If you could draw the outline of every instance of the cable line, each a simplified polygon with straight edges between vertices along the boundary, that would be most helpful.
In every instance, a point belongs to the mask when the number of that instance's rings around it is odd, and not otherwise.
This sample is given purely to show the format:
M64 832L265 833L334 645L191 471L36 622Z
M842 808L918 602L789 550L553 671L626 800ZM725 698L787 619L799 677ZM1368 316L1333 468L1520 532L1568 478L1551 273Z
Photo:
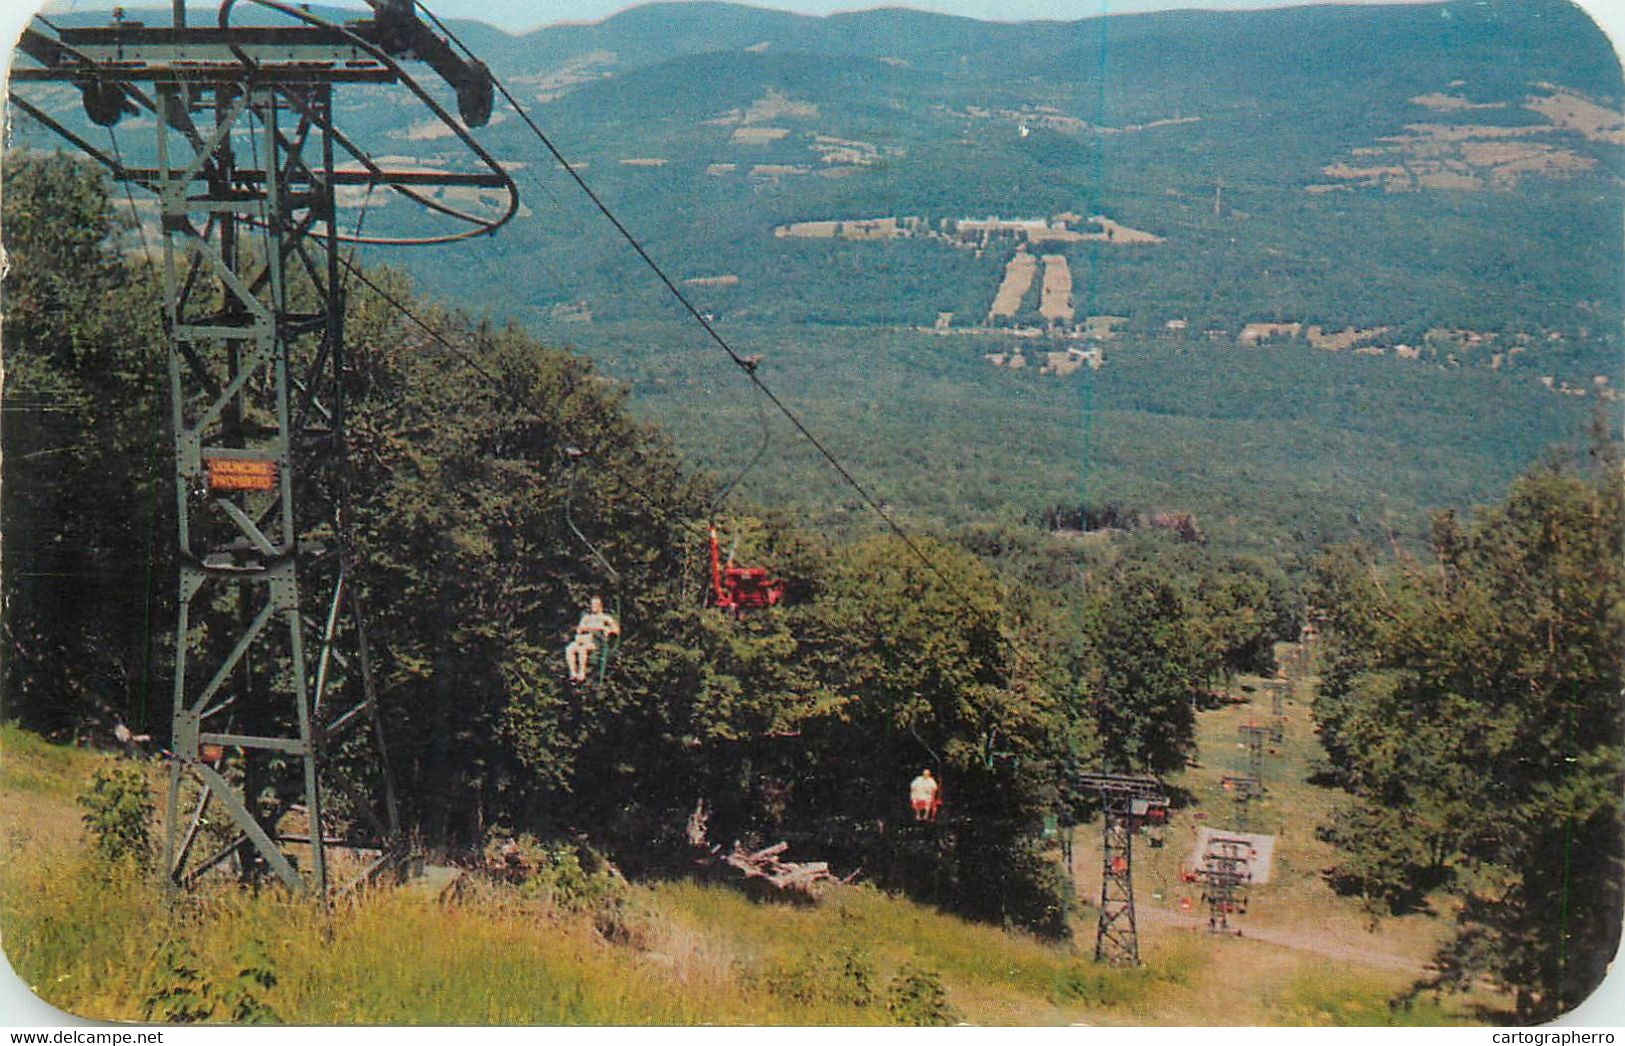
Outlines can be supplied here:
M515 405L546 425L556 420L485 365L469 352L455 344L432 325L369 277L359 266L341 256L340 263L353 278L368 288L438 344L483 378L488 385L505 395ZM696 538L705 539L706 533L679 518L633 484L627 484L624 489L659 514ZM638 456L634 448L631 453Z
M738 353L682 292L633 234L609 208L496 75L492 73L493 86L551 155L679 303L752 383L790 422L919 560L974 614L985 614L937 565L870 492L808 428L792 409L771 390L756 372L757 362ZM415 0L417 8L454 44L472 58L474 54L442 21L419 0Z

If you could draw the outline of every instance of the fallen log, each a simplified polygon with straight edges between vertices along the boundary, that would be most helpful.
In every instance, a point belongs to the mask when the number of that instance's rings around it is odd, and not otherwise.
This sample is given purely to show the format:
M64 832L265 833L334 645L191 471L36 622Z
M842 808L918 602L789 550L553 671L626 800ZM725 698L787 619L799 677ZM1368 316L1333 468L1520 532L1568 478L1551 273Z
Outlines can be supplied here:
M779 891L803 894L815 899L821 891L822 884L837 881L826 862L786 862L779 856L788 849L788 843L781 842L754 853L738 846L731 852L722 857L722 862L740 871L749 879L762 880Z
M782 841L759 850L751 851L736 843L731 852L723 852L722 847L707 842L708 813L702 799L689 819L686 834L690 845L706 851L707 859L713 859L742 873L746 879L760 881L781 892L797 894L816 900L828 883L839 883L851 881L838 879L830 870L827 862L796 862L783 860L782 856L788 849L789 843Z

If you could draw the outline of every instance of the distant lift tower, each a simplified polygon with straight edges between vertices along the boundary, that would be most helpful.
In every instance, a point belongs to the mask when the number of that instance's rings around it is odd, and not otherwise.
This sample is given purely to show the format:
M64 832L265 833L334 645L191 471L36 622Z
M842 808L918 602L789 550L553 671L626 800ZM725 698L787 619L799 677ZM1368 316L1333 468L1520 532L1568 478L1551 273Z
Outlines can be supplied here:
M1238 731L1246 740L1248 759L1246 776L1225 775L1222 781L1225 788L1232 791L1241 806L1239 821L1242 828L1250 826L1250 815L1252 804L1266 793L1262 773L1266 739L1271 738L1278 728L1249 721L1238 726Z
M1116 964L1139 965L1139 956L1133 886L1133 837L1142 825L1166 822L1169 801L1160 782L1151 776L1084 773L1072 775L1074 785L1080 789L1097 791L1101 797L1103 816L1102 881L1094 960Z
M117 17L111 25L27 30L12 81L13 104L110 169L113 179L155 194L161 234L178 521L179 599L175 626L171 766L167 808L166 871L182 886L233 859L245 877L269 871L291 890L328 893L331 847L351 849L350 886L378 875L404 853L387 764L361 602L348 540L345 440L346 353L341 245L442 243L493 231L518 208L514 183L466 130L489 119L493 84L482 64L461 59L417 20L410 0L372 0L374 19L339 25L274 0L223 0L215 25L188 27L182 0L176 0L170 25L147 26ZM469 149L471 171L385 170L334 124L334 88L344 85L394 85L410 91ZM338 228L336 194L345 185L397 193L434 212L450 231L367 237ZM125 115L151 116L157 139L108 156L67 125L84 122L27 99L27 86L41 81L77 87L89 122L111 129ZM398 57L426 60L455 89L462 121L453 118L400 68ZM482 190L495 198L489 217L453 208L434 194L453 186ZM212 802L231 824L209 854L198 844ZM232 7L270 9L277 24L234 25Z
M1251 880L1250 861L1251 841L1244 838L1214 836L1209 838L1198 875L1204 885L1204 897L1209 909L1209 931L1216 934L1230 934L1228 919L1230 915L1245 911L1246 899L1243 889Z

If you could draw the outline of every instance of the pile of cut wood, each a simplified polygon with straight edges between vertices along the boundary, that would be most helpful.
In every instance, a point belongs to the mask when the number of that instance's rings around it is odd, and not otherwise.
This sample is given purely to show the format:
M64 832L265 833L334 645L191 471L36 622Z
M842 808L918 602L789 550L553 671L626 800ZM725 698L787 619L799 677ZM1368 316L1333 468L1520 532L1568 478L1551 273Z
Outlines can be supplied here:
M749 879L762 880L779 890L804 894L810 898L816 898L821 891L821 885L838 880L830 871L827 862L793 862L783 860L780 855L788 848L788 843L780 842L761 850L752 852L736 844L733 851L720 858L722 862L740 871Z
M851 877L845 880L837 879L830 870L827 862L793 862L783 860L781 855L788 849L788 842L780 842L757 851L748 850L736 842L731 852L724 852L720 845L708 844L707 833L709 814L702 799L688 821L686 836L690 845L707 851L707 859L713 859L741 872L747 879L762 882L779 891L794 893L816 900L827 884L834 882L849 882Z

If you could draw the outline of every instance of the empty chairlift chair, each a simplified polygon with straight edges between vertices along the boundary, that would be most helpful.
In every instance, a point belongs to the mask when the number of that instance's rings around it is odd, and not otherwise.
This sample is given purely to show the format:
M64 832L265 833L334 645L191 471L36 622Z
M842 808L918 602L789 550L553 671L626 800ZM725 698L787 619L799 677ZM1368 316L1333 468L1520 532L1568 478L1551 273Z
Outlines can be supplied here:
M735 566L731 553L726 563L721 560L717 531L714 527L710 529L710 547L713 597L716 607L738 613L748 609L760 609L777 605L783 599L784 585L782 581L771 578L766 568Z

